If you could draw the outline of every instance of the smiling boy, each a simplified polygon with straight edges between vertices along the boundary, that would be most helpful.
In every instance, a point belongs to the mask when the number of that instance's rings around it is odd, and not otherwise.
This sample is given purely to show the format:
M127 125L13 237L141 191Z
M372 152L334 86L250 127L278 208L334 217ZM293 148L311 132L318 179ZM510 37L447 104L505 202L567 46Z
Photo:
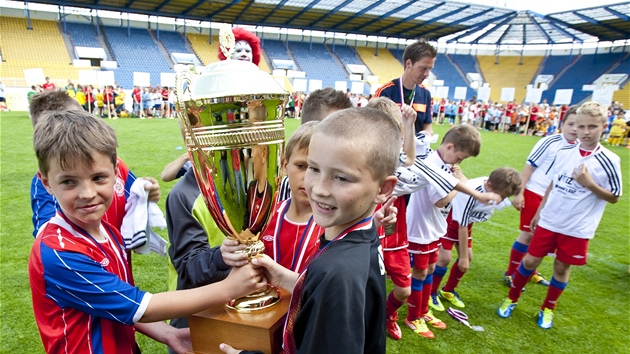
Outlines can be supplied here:
M557 301L568 284L569 275L571 266L586 265L589 240L593 238L607 203L617 203L622 193L622 181L619 157L598 143L607 125L607 108L597 102L589 102L582 105L577 111L576 126L580 143L568 146L560 150L547 172L551 180L537 213L532 219L531 228L534 232L533 238L526 255L516 271L508 296L497 311L499 317L510 318L525 285L545 256L550 253L555 253L554 272L544 301L538 314L538 326L544 329L552 328L553 314Z

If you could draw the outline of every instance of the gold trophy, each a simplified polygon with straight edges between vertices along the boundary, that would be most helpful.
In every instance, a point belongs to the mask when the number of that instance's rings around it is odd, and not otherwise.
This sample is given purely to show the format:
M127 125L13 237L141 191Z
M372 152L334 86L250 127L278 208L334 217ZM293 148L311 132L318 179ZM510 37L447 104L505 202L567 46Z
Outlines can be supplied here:
M230 60L235 46L234 35L230 29L220 31L220 47L227 60L209 64L199 76L189 71L180 71L176 77L176 91L178 115L184 128L185 141L201 192L208 208L217 225L228 238L236 239L248 247L245 251L250 259L265 252L259 237L271 214L281 174L281 163L284 141L284 110L289 94L267 73L260 71L256 65L246 61ZM225 307L211 309L189 317L194 353L208 353L219 352L218 343L225 342L243 349L259 349L266 353L277 352L281 343L282 323L288 304L288 296L283 300L282 292L278 289L270 287L265 291L230 301Z

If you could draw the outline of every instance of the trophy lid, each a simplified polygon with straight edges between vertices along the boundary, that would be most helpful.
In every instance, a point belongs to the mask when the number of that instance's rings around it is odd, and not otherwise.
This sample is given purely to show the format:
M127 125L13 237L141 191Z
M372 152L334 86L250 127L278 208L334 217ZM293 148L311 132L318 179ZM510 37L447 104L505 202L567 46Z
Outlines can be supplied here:
M234 60L223 60L225 61L216 62L207 66L200 76L196 78L192 88L191 97L193 100L234 96L253 95L262 95L277 94L286 95L287 93L273 77L269 74L260 70L256 65L250 62Z

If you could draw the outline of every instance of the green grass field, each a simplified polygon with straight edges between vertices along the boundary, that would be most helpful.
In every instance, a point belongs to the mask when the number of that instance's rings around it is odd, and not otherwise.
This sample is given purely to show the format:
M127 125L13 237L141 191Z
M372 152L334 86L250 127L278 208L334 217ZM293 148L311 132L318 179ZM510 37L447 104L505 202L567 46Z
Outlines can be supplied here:
M512 208L498 212L490 221L474 226L474 261L458 290L466 305L465 312L469 315L471 324L485 327L485 332L475 332L454 321L444 313L436 313L450 327L445 331L435 330L436 338L429 340L417 336L402 324L406 306L400 312L403 338L399 341L387 340L387 353L451 353L524 352L531 353L604 351L612 353L627 352L630 332L630 281L629 266L630 244L629 166L630 149L611 148L621 157L625 194L617 204L608 206L595 238L590 244L588 265L573 269L569 285L559 302L553 328L547 331L537 328L535 315L546 293L546 287L530 284L523 295L511 319L501 319L494 313L507 292L502 276L508 261L510 248L517 234L518 212ZM1 149L0 154L1 201L0 238L0 314L1 318L0 353L39 353L43 350L33 316L27 272L27 262L33 239L29 202L30 182L37 168L32 146L32 128L25 112L2 112L0 116ZM137 176L152 176L158 178L164 166L182 153L182 141L176 120L146 120L122 119L108 121L118 134L120 156ZM510 166L520 170L530 150L539 138L487 132L482 132L483 145L480 156L463 162L462 169L469 178L488 174L496 167ZM133 259L136 283L144 290L158 292L167 290L167 259L154 255L135 255ZM165 347L139 334L138 339L144 353L166 353ZM164 211L164 200L175 182L161 183L162 193L160 206ZM552 260L546 259L539 270L550 278ZM286 123L287 137L297 126L299 121L289 119ZM443 136L447 126L436 126L435 131ZM167 238L165 230L161 235Z

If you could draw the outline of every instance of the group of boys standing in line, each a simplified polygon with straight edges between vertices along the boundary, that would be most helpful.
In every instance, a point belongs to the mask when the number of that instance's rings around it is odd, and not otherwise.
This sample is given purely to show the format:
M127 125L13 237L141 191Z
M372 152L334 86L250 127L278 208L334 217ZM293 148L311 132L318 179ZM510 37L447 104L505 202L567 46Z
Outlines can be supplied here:
M303 104L302 124L287 142L283 167L286 177L280 187L268 227L261 234L267 255L248 262L238 242L222 238L200 199L191 168L167 196L167 220L171 245L169 251L177 276L177 292L147 294L134 286L128 257L117 228L103 219L114 200L124 200L126 188L116 180L122 161L116 157L116 136L107 124L68 105L35 114L34 144L39 166L37 177L45 190L56 198L57 213L39 229L28 265L35 316L46 351L57 352L61 350L136 353L135 329L167 345L176 353L190 351L190 334L185 325L167 326L162 320L183 317L273 284L293 293L282 338L286 353L385 353L386 333L397 340L403 335L397 323L397 310L407 301L410 307L404 324L421 337L435 337L428 326L444 330L447 325L431 312L444 310L440 298L459 308L465 306L455 290L472 259L472 224L487 220L495 211L510 204L508 198L515 195L514 205L523 210L521 224L529 226L515 242L505 279L511 283L509 295L497 312L502 318L510 316L527 281L547 252L556 252L553 277L539 317L539 327L550 328L555 304L567 283L570 265L585 265L588 239L592 238L607 202L615 203L621 194L620 159L598 143L606 123L600 104L584 104L567 122L566 134L546 137L534 147L522 174L511 168L497 168L489 176L468 180L456 164L469 157L479 155L480 133L468 124L449 129L435 152L428 147L432 141L431 96L421 85L433 66L438 52L422 39L405 49L403 75L382 87L367 107L353 108L346 94L327 88L312 93ZM440 288L454 247L459 253L445 286ZM395 285L389 296L385 292L385 272ZM255 46L251 39L237 39L237 47ZM227 353L242 352L224 343L220 349Z

